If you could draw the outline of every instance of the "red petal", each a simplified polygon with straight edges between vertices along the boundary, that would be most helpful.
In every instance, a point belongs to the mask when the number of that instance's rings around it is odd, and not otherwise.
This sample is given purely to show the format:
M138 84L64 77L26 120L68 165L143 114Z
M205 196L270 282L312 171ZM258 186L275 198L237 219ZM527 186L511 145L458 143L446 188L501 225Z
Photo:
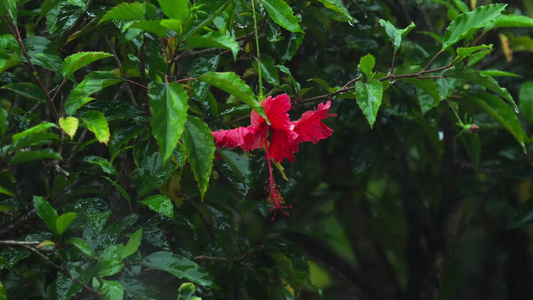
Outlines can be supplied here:
M218 147L229 148L233 149L242 145L248 140L249 140L255 131L251 126L247 127L239 127L234 129L228 130L219 130L215 132L212 132L212 134L215 138L216 146Z
M257 130L252 126L247 127L254 132L254 133L247 136L246 136L244 144L241 145L241 148L246 151L248 151L260 148L264 146L266 142L267 132L267 128L266 123L262 126L261 126L259 130Z
M296 133L290 130L278 130L270 128L270 142L269 151L270 157L274 159L275 162L281 162L285 157L291 162L295 161L294 160L293 152L298 152L298 144L294 142L298 136Z
M331 116L337 116L334 114L327 114L330 107L330 101L327 101L325 105L321 103L315 111L308 111L304 113L300 119L295 122L292 122L293 130L299 135L295 142L299 143L303 142L310 141L316 144L319 140L324 139L330 136L333 132L333 130L326 126L321 120L327 118Z
M260 103L264 107L265 113L270 122L272 127L276 129L281 129L288 128L290 124L289 114L286 112L291 109L290 98L286 94L282 94L275 98L269 97L264 101ZM253 128L259 129L259 126L265 121L257 112L253 111L251 115L251 124L255 127Z

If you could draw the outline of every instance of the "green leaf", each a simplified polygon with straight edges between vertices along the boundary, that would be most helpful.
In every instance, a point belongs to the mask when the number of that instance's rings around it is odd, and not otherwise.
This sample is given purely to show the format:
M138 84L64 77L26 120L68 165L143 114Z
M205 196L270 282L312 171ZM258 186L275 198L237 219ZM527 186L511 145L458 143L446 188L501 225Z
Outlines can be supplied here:
M493 25L495 27L533 27L533 18L527 17L529 16L519 15L515 15L509 14L511 15L502 15L496 19L496 20Z
M112 56L113 55L108 53L102 52L78 52L73 54L66 58L63 64L62 69L62 74L65 79L70 77L74 72L87 65L97 60Z
M58 122L59 126L70 136L71 140L73 140L79 125L79 121L77 118L73 117L68 117L66 118L60 118Z
M183 283L180 287L178 291L178 295L177 300L201 300L201 298L195 296L196 292L196 288L195 288L194 284L190 283L186 282L188 283Z
M160 251L147 256L143 259L142 264L144 266L150 268L167 272L181 279L186 279L202 286L206 286L212 288L218 288L213 281L207 272L201 268L194 262L182 256L174 254L170 252Z
M4 138L6 133L9 125L9 118L8 120L9 115L7 111L4 109L0 107L0 137Z
M32 64L37 65L57 73L61 73L61 67L63 63L62 59L59 56L54 45L47 39L41 36L32 36L34 37L29 37L24 40L24 44L27 51L30 57Z
M497 81L493 78L489 76L484 75L478 71L477 71L467 67L463 68L450 70L444 73L444 78L449 77L477 84L486 88L492 91L500 96L512 104L514 108L518 109L511 95L506 88L500 87Z
M193 36L196 32L212 22L215 18L230 6L230 4L235 3L232 1L224 1L222 6L221 6L214 12L207 17L203 19L200 23L194 25L194 27L188 30L186 34L184 36L182 41L186 41L189 37Z
M46 95L41 88L31 83L24 82L20 83L13 83L5 85L0 88L10 90L18 94L30 99L35 100L41 103L46 104Z
M262 74L268 83L269 83L275 86L279 86L279 77L277 71L278 71L276 67L275 66L275 61L272 57L267 54L261 54L261 68ZM253 60L252 64L257 71L258 68L258 64L257 60Z
M82 252L85 255L90 258L94 258L96 257L93 251L89 246L86 240L79 238L74 237L64 242L64 244L68 245L72 245Z
M101 279L95 277L92 281L93 288L99 291L102 296L102 300L109 300L124 299L124 289L119 281L109 281Z
M236 188L238 192L244 195L248 194L252 187L253 177L250 168L250 162L249 157L245 154L226 149L220 149L216 152L223 158L224 162L219 168L226 177L232 184Z
M198 77L198 81L199 80L206 82L234 96L249 106L263 117L269 123L263 108L257 100L251 88L238 76L233 72L208 72Z
M182 21L186 20L189 13L189 0L158 0L159 3L163 12L167 17L175 19Z
M175 167L172 163L168 163L164 165L161 158L161 154L158 152L156 152L151 155L145 158L139 167L135 179L135 183L137 190L138 196L140 197L144 196L160 185L168 179L173 172Z
M478 167L481 155L481 145L480 138L478 134L474 134L466 133L460 135L461 140L467 151L467 153L476 168Z
M51 149L46 149L42 150L16 152L9 162L10 165L13 165L31 161L38 160L48 159L59 160L63 160L60 154L56 152Z
M533 82L530 81L525 83L520 87L519 96L520 109L520 113L524 115L529 124L533 123Z
M104 172L111 175L118 175L118 173L113 165L106 159L102 157L91 155L92 156L87 156L82 160L87 163L99 166L102 170Z
M444 50L466 37L474 33L478 29L485 27L498 18L507 5L505 4L493 4L491 5L481 6L472 11L460 15L450 23L445 32L442 49Z
M521 146L524 152L526 151L525 144L525 139L526 135L522 129L516 113L512 108L498 97L485 92L474 95L469 95L464 98L464 100L473 103L495 119L514 136Z
M42 123L24 131L20 133L14 134L12 138L13 143L16 143L20 140L34 134L38 133L43 132L51 128L58 128L58 126L53 123L45 122Z
M121 255L121 259L124 259L134 254L138 249L141 244L141 240L143 233L142 227L136 231L136 232L131 235L127 243L123 249Z
M262 0L263 5L268 12L271 19L279 25L288 30L292 32L298 32L305 33L300 27L298 22L298 18L295 17L291 7L283 0Z
M468 6L462 1L464 0L453 0L453 1L456 6L461 12L461 13L465 13L469 12Z
M97 111L89 111L82 114L82 119L87 126L88 129L95 134L95 136L98 141L107 145L108 141L109 141L110 135L108 123L105 117L101 112Z
M515 73L514 73L498 70L483 70L479 72L483 75L493 77L520 77L522 76Z
M227 34L222 33L217 31L213 31L201 36L197 35L189 37L187 41L187 46L190 48L211 48L226 49L231 50L235 61L239 50L239 44L234 38Z
M62 235L68 227L77 216L78 215L74 212L68 212L64 214L63 214L57 218L56 223L57 233L58 235Z
M358 23L358 21L351 16L349 12L343 4L341 0L319 0L320 4L321 3L327 8L337 13L340 18L341 21L353 23Z
M106 12L106 13L99 22L98 25L108 20L142 20L145 18L146 10L146 5L143 3L135 2L133 3L123 3L114 7L110 10Z
M458 56L458 58L456 58L460 60L463 59L473 53L476 52L483 50L489 49L492 50L492 44L486 45L482 44L484 45L469 47L458 47L456 51Z
M57 227L56 222L58 218L57 212L50 204L50 203L40 196L34 196L33 199L37 215L42 219L54 235L58 235Z
M149 94L150 98L150 108L152 113L151 124L153 134L157 141L162 155L163 165L168 160L182 135L187 118L187 111L189 107L188 102L188 97L187 93L179 83L173 82L167 84L163 83L157 83L151 87Z
M17 15L18 9L17 4L18 0L0 0L0 14L4 16L9 15L11 19L14 23L16 26L17 22Z
M105 176L102 177L104 178L112 184L121 194L128 202L130 206L130 211L131 209L131 198L124 188L121 186L116 182L110 178Z
M65 102L65 112L68 116L72 116L80 107L95 99L87 97L109 86L122 82L122 78L109 71L96 71L90 73L84 78L82 82L77 85L70 93Z
M112 162L122 150L124 145L128 143L131 140L137 137L144 137L149 135L149 129L143 124L129 124L124 127L120 127L114 130L109 143L109 151L111 156L110 161Z
M409 26L403 29L397 29L393 24L388 21L380 19L379 21L380 25L384 27L387 34L392 41L394 46L395 50L398 50L400 47L403 39L410 31L416 27L416 26L412 21Z
M194 116L189 116L185 128L183 136L183 140L186 150L188 159L191 165L192 170L200 191L202 200L209 184L214 159L215 145L210 129L204 121Z
M418 89L430 96L430 98L421 97L419 90L418 101L420 106L423 114L424 114L433 108L439 105L440 101L439 88L436 82L432 79L403 78L401 80L409 83L413 85Z
M172 219L174 219L174 207L172 203L172 200L166 196L162 195L153 195L139 202L146 205L152 210L158 213L166 216Z
M141 21L136 21L130 25L130 28L136 28L144 30L155 34L160 37L166 37L168 32L168 23L166 24L167 26L162 25L162 20L139 20Z
M375 57L370 54L365 55L367 56L361 57L359 65L360 70L363 72L368 80L371 80L373 76L372 75L372 71L375 65Z
M362 111L370 125L371 129L376 119L377 113L381 104L382 97L383 91L383 87L381 83L377 80L371 80L365 83L358 81L356 83L356 94L357 102Z

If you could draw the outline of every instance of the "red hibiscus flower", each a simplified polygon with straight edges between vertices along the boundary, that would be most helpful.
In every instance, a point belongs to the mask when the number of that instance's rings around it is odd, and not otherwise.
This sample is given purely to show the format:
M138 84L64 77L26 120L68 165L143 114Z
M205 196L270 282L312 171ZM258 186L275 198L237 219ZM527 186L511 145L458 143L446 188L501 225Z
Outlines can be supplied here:
M336 115L328 114L331 102L321 103L315 111L306 111L298 121L290 121L288 112L291 107L290 99L285 93L274 98L269 97L261 103L270 122L270 126L255 110L250 114L251 125L247 127L240 127L229 130L220 130L212 133L215 138L217 147L233 149L239 147L246 151L265 147L266 153L265 157L269 165L269 195L267 199L272 206L271 210L275 211L272 219L274 220L278 209L287 215L289 215L284 209L292 206L282 206L284 201L274 181L270 159L272 158L276 164L286 158L291 162L295 161L293 153L297 153L299 143L310 141L316 144L320 140L328 137L334 132L320 120Z

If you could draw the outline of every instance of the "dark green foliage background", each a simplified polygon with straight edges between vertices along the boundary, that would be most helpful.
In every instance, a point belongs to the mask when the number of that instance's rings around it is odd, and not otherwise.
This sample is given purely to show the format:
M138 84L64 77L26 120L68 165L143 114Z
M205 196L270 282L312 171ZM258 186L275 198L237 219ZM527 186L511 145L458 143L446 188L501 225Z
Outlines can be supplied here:
M533 2L529 0L504 2L447 0L417 1L262 0L198 1L66 1L0 0L0 299L284 299L533 299L533 262L532 241L533 201L532 129L533 115ZM251 109L264 113L256 99L284 93L291 97L291 121L328 100L332 102L330 112L338 115L325 120L334 135L316 144L301 144L294 163L284 161L274 175L285 199L293 208L272 222L265 191L268 170L263 151L216 149L210 131L248 126ZM391 42L384 20L397 30L417 25L400 37L397 47ZM382 94L370 89L376 86L383 89ZM261 68L256 58L259 45Z

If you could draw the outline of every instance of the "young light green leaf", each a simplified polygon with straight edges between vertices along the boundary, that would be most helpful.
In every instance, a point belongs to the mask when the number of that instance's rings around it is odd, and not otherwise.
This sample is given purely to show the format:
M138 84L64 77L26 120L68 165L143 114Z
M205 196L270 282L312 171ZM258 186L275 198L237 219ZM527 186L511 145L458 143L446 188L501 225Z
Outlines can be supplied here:
M358 23L356 19L351 16L349 12L344 5L341 0L320 0L318 1L324 5L324 7L325 7L335 12L336 12L339 17L338 20L346 22L350 22L351 24Z
M472 11L460 15L450 23L445 32L442 49L444 50L466 37L472 34L476 30L485 27L498 18L507 5L508 4L493 4L479 7Z
M515 15L509 14L511 15L502 15L496 19L496 20L493 25L495 27L533 27L533 18L527 17L529 16L519 15Z
M158 213L166 216L172 219L174 219L174 214L172 200L167 197L168 196L162 195L153 195L139 202L146 205L152 210Z
M51 41L41 36L33 36L25 39L24 42L25 47L30 57L32 64L38 65L42 67L57 73L60 73L63 62L59 56L57 52L56 48Z
M533 123L533 82L530 81L523 84L520 89L519 93L520 113L524 115L526 120L531 124Z
M82 114L82 119L87 126L88 129L95 134L95 136L98 141L107 145L110 137L110 133L108 123L105 117L101 112L97 111L89 111Z
M212 31L202 36L196 35L190 37L187 41L187 46L190 48L213 48L226 49L231 50L235 61L239 50L239 45L237 41L229 35L216 31Z
M466 57L475 52L488 49L492 50L492 44L486 45L482 45L470 47L458 47L456 51L458 56L458 60L464 59Z
M494 95L483 92L475 95L469 95L464 98L464 100L474 104L498 121L505 128L511 133L520 144L524 152L526 152L525 143L526 135L522 129L521 124L517 117L517 113L507 104L500 98Z
M367 80L371 80L373 76L372 75L372 71L375 65L375 57L370 54L365 55L367 56L361 57L359 65L360 70L364 73L367 79Z
M383 87L381 83L377 80L371 80L365 83L360 81L356 81L356 92L357 102L362 111L370 125L371 129L376 119L376 118L382 98L383 91Z
M214 288L218 288L209 275L209 274L194 262L182 256L170 252L160 251L149 255L144 258L141 264L146 267L167 272L181 279L185 279L203 286Z
M403 29L397 29L393 24L388 21L381 19L379 21L380 25L384 27L387 34L392 41L394 46L395 50L398 50L400 47L403 39L410 31L416 27L416 26L413 22L407 27Z
M99 22L98 25L108 20L144 20L146 11L146 5L143 3L135 2L133 3L123 3L116 6L110 10L106 12L106 13Z
M31 161L47 159L62 160L62 158L60 154L56 152L51 149L45 149L41 150L38 150L18 152L13 156L9 162L9 165L13 165Z
M263 117L268 122L269 122L266 116L263 108L257 100L251 88L238 76L232 72L208 72L198 77L198 81L199 80L206 82L234 96L249 106Z
M58 217L57 211L53 208L47 200L40 196L34 196L33 198L35 209L37 214L45 223L55 236L58 234L56 222Z
M58 122L59 126L71 137L71 140L73 140L79 125L79 121L77 118L73 117L68 117L66 118L60 118Z
M281 0L262 0L263 5L268 12L271 19L279 25L288 30L292 32L298 32L305 33L300 27L298 20L294 15L292 9L285 1Z
M189 12L189 0L158 0L159 3L163 12L167 17L175 19L182 21L186 20Z
M477 84L486 88L492 91L500 96L506 100L510 103L517 109L518 109L511 95L506 88L500 87L497 81L492 77L481 74L480 72L467 67L463 68L450 70L444 73L444 78L449 77Z
M153 134L157 141L162 155L163 165L168 160L182 135L187 118L187 111L189 107L188 102L188 97L187 93L179 83L172 82L170 83L157 83L152 86L149 92L150 102L150 107L152 114L151 125Z
M134 254L138 249L141 244L141 239L143 234L143 230L141 226L136 232L131 235L127 243L123 249L121 254L121 258L122 260Z
M186 150L188 159L195 178L197 180L202 200L209 184L209 180L212 172L215 149L215 143L210 129L204 121L194 116L189 116L189 117L185 125L185 130L183 136L183 140Z
M58 128L57 124L46 122L44 122L40 124L26 130L20 133L14 134L12 138L13 145L14 144L18 142L18 141L31 135L46 131L51 128Z
M68 212L64 214L63 214L57 218L56 222L57 234L61 236L76 217L78 215L74 212Z
M65 112L68 116L72 116L76 111L78 109L90 101L94 100L93 98L87 97L109 86L122 82L122 78L109 71L96 71L88 74L70 93L65 102Z
M67 57L63 63L62 70L62 74L65 79L69 78L74 72L87 65L97 60L112 56L113 55L108 53L102 52L78 52Z
M13 83L2 86L1 89L5 89L10 90L18 94L30 99L35 100L41 103L46 104L46 95L41 88L32 83L22 82L18 83Z
M182 284L178 290L178 296L177 300L201 300L201 298L195 296L196 292L196 289L193 283L192 283L187 282Z

